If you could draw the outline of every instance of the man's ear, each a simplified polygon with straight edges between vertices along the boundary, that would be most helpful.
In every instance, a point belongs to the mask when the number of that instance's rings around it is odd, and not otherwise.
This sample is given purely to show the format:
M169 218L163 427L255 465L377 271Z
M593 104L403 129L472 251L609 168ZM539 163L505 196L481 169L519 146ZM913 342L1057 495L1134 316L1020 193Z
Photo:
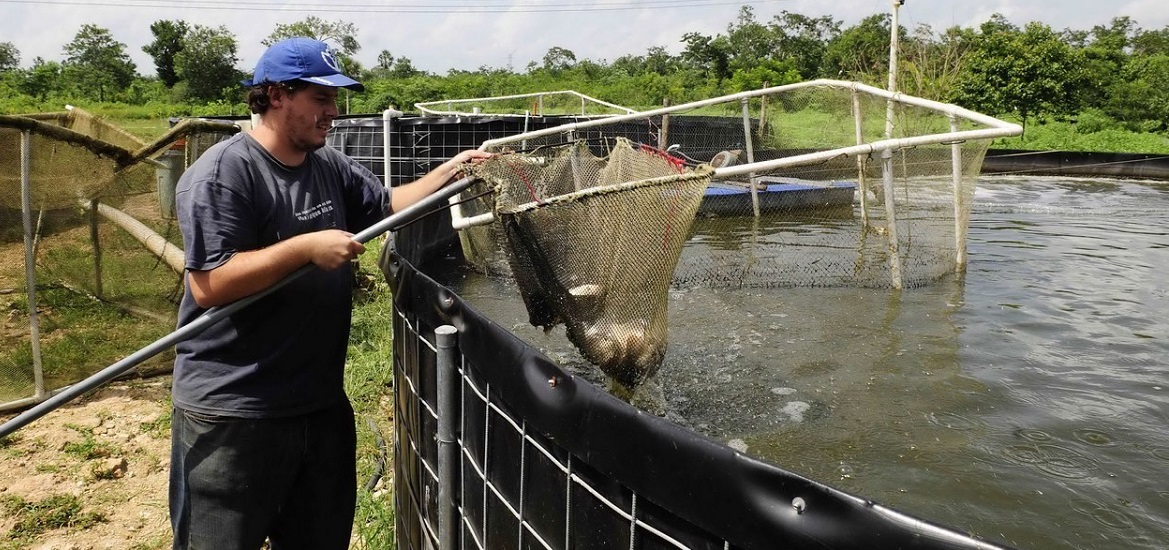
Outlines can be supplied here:
M271 106L276 106L286 101L290 98L291 92L289 89L281 85L273 85L269 87L268 92L269 102Z

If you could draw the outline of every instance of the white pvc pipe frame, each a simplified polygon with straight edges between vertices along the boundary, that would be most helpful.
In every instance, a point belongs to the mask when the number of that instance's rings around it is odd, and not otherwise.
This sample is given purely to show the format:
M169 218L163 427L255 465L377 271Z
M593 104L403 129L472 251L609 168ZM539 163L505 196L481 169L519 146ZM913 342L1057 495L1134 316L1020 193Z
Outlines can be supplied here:
M953 105L881 89L861 83L828 79L810 81L749 91L646 111L632 113L567 124L486 141L480 146L480 150L504 144L593 127L650 117L761 96L813 87L846 89L888 99L895 102L924 108L941 113L951 118L963 119L984 125L988 128L882 140L864 144L758 162L748 163L715 169L715 177L727 177L814 163L844 156L860 156L886 150L890 151L924 145L981 139L990 139L1020 135L1023 130L1020 125L1003 121L990 116ZM490 212L470 217L463 216L460 205L460 197L451 197L452 226L458 230L489 223L494 220L494 214Z

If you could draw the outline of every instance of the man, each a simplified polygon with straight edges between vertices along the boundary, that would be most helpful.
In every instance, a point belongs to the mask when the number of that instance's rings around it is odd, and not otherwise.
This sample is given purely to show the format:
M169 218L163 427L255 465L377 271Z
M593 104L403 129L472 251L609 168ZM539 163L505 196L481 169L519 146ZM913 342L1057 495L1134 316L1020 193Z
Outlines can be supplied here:
M352 409L342 386L351 317L352 260L365 250L352 235L448 184L466 162L489 156L479 151L464 151L417 181L389 190L368 170L324 144L334 118L339 87L362 91L363 85L342 74L329 48L321 41L297 37L272 45L260 58L248 86L248 104L260 121L250 133L237 135L209 149L182 176L175 195L185 248L187 275L178 324L190 323L211 307L227 304L265 289L309 262L317 268L178 346L174 372L170 504L175 549L259 549L267 538L274 549L347 549L356 501L355 432Z

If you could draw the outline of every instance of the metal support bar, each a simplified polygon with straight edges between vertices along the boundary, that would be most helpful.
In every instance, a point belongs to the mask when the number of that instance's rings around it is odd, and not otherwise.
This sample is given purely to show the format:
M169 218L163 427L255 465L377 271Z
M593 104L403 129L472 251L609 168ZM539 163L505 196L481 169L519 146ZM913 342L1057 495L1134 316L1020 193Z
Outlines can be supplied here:
M899 249L899 242L895 204L893 164L893 149L885 149L881 153L884 197L886 216L886 236L888 240L891 280L893 288L899 290L903 288L901 259Z
M6 436L64 404L92 390L126 372L143 361L179 343L197 335L216 323L292 282L315 268L315 264L307 264L267 289L227 305L211 308L198 318L93 375L65 389L59 393L0 425L0 437ZM448 185L431 195L353 236L354 241L365 243L375 237L430 213L450 197L469 187L475 181L470 176Z
M868 204L867 196L868 188L868 184L865 173L866 170L867 156L863 155L857 155L856 160L858 172L858 185L860 204L862 227L866 229L869 227ZM860 96L858 91L852 90L852 113L854 121L856 143L858 146L864 144L863 123Z
M955 141L951 145L952 167L952 174L954 194L955 232L955 273L962 273L966 271L967 257L967 231L969 220L969 209L962 194L962 174L963 170L961 152L961 143ZM959 120L951 114L950 119L950 126L952 133L960 130Z
M99 226L98 199L91 199L88 201L89 209L89 215L90 235L94 253L95 295L99 298L103 298L102 255L102 251L100 241Z
M442 325L435 330L435 340L437 352L437 390L438 412L436 437L438 448L438 524L439 550L454 550L458 548L459 532L456 521L459 495L457 488L459 479L457 435L456 431L459 424L460 410L459 396L460 380L458 370L457 329L450 325Z
M392 180L394 175L392 167L393 125L396 118L403 116L403 112L393 109L385 109L382 115L383 126L382 130L383 144L383 178L385 187L393 187Z
M20 151L22 218L24 233L26 281L30 322L30 338L33 361L35 399L41 400L45 395L43 368L40 344L39 316L37 310L35 266L35 253L31 215L31 131L25 130L21 132Z
M748 163L754 163L754 154L751 128L750 128L749 105L749 98L741 98L741 102L745 144ZM755 173L751 172L748 177L748 181L752 200L753 212L755 218L759 218L761 214L758 195Z

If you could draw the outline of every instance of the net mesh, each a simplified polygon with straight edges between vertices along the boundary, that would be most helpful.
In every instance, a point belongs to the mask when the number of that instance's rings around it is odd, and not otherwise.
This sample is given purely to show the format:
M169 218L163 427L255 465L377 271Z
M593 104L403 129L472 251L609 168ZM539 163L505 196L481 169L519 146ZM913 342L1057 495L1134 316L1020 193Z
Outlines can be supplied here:
M0 307L8 313L0 321L0 410L17 408L48 397L55 390L80 381L173 329L175 308L181 276L145 246L144 232L130 226L128 218L147 228L154 245L160 240L181 245L173 219L173 203L164 202L164 186L170 184L169 198L173 202L173 185L184 168L211 144L239 130L232 124L192 120L181 121L153 141L145 140L100 117L76 108L64 112L0 116ZM139 372L170 368L167 357L141 365Z
M667 291L672 273L713 170L709 166L685 167L676 159L652 148L636 146L620 137L603 156L597 156L584 141L544 148L538 155L506 154L494 157L475 168L476 175L495 186L499 227L508 244L508 257L533 325L548 327L564 323L568 337L586 357L617 382L633 388L657 370L665 354L667 329Z
M836 81L817 81L646 112L605 118L489 141L483 148L504 154L481 165L482 188L468 192L455 215L466 260L485 272L514 275L534 325L548 327L563 321L569 338L589 361L627 388L634 388L657 370L666 344L666 309L669 287L723 287L854 286L903 288L927 284L964 269L965 231L977 176L990 140L981 136L1012 131L1004 123L959 108Z
M951 112L870 93L847 85L821 84L702 104L638 118L632 115L565 126L561 132L523 134L488 146L496 150L518 149L536 157L549 145L584 140L597 150L618 136L665 151L691 165L710 164L718 168L703 198L672 279L674 286L724 288L814 286L910 287L925 285L961 269L965 226L982 161L991 140L963 137L959 133L988 129L984 122L955 116ZM499 226L493 224L468 227L459 234L468 263L488 273L510 274ZM494 211L493 197L470 191L461 215L470 218ZM893 144L885 160L882 144Z
M0 191L0 206L21 209L21 135L28 131L30 153L29 157L30 199L34 208L56 209L75 206L79 199L111 198L128 195L135 190L149 190L154 181L153 172L138 164L124 165L134 151L144 146L145 142L131 135L102 124L99 120L83 112L72 111L25 117L8 117L0 122ZM106 149L115 153L102 155Z
M78 108L69 111L11 116L0 115L0 207L22 209L21 182L22 134L29 139L29 190L32 208L49 210L74 207L80 201L97 200L115 204L127 196L155 191L156 182L155 163L150 161L173 148L182 150L187 165L213 144L239 130L232 124L191 119L182 121L156 140L149 142L100 117Z

